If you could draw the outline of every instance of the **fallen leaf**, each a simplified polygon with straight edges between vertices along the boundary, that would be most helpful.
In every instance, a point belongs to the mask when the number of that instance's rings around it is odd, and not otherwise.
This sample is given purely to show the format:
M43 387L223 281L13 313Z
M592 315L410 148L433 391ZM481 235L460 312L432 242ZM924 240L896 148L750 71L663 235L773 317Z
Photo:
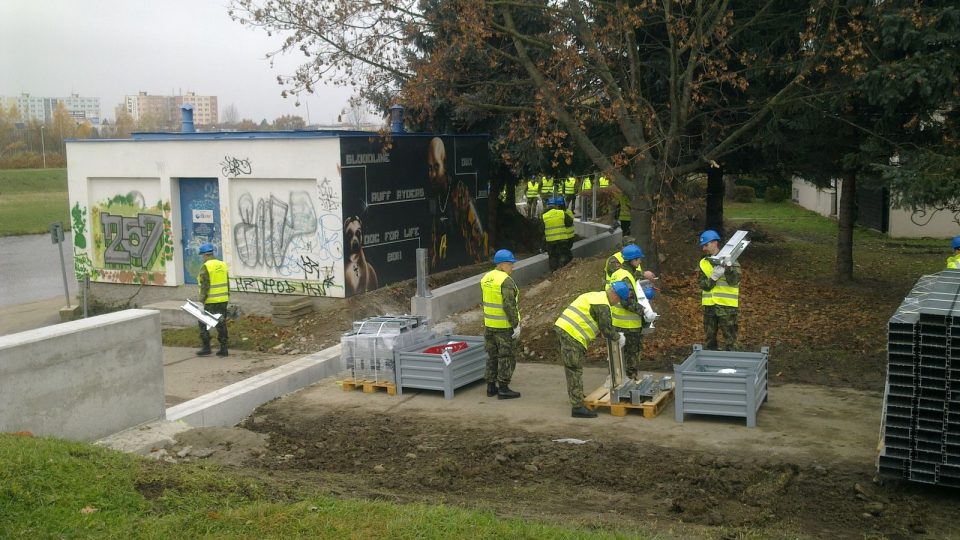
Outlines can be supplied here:
M98 509L90 506L88 505L81 509L80 512L81 514L88 515L94 513L98 511Z

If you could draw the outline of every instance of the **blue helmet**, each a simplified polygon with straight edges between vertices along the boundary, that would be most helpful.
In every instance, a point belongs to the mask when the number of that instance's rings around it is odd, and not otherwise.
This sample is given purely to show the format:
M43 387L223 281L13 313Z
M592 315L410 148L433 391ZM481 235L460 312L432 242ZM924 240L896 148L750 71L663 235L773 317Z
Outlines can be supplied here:
M644 258L644 254L641 248L634 244L628 244L622 248L621 253L624 261L629 261Z
M627 300L629 297L630 288L627 284L622 281L616 281L610 286L623 301Z
M198 250L200 254L206 254L210 253L211 254L215 252L214 246L210 243L205 243L201 245L200 244L199 250Z
M548 204L556 206L561 206L565 205L566 200L562 197L556 196L551 198L548 202Z
M952 239L951 246L952 244L952 249L957 250L955 249L960 249L960 236L956 236Z
M699 240L700 245L702 246L712 241L718 241L722 238L719 233L713 230L706 230L700 235Z
M507 262L513 263L517 261L516 260L512 252L505 249L501 249L496 252L492 261L496 264Z
M650 286L643 288L644 294L648 300L652 300L655 296L655 291L654 287Z

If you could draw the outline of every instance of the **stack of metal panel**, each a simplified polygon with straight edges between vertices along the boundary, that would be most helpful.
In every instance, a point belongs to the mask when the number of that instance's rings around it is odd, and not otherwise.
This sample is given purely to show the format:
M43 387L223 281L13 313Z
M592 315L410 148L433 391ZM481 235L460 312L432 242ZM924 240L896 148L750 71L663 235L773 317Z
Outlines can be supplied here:
M907 480L960 488L960 271L949 270L921 278L889 321L887 382L885 392L881 451L878 463L879 472Z
M394 357L394 349L411 346L433 339L434 335L423 317L406 315L394 316L389 315L370 318L354 322L352 330L341 337L342 352L341 357L344 368L350 370L352 379L378 382L396 383L396 369Z

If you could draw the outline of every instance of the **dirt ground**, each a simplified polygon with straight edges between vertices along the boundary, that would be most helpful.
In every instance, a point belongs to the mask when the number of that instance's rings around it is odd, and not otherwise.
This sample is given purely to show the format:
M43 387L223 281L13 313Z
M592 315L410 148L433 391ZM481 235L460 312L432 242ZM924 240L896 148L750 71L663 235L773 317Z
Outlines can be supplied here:
M875 465L884 378L886 320L913 283L855 285L839 288L782 272L783 253L775 243L756 242L746 254L741 313L741 347L748 351L770 346L770 401L761 408L757 428L747 428L737 419L698 417L677 424L672 405L653 421L632 414L618 419L603 411L597 420L571 420L551 327L559 312L578 294L599 287L603 258L580 260L522 291L523 335L514 387L525 395L516 401L486 399L482 383L458 391L455 400L445 401L438 393L420 392L396 396L343 392L329 380L263 406L240 427L230 430L188 432L179 444L215 447L211 457L273 483L280 493L315 491L346 497L456 505L490 510L500 515L681 538L960 538L956 515L960 492L876 477ZM662 279L654 307L662 316L655 334L645 341L645 370L669 373L701 339L698 292L690 262L699 258L698 246L686 244L667 254L660 267ZM375 314L408 312L412 281L336 303L300 323L296 332L309 340L292 344L304 351L334 344L352 320ZM480 311L469 309L439 323L462 334L482 334ZM584 388L591 389L602 384L605 350L595 344L588 357ZM432 287L484 270L485 266L433 278ZM582 445L554 441L563 437L589 441ZM796 295L801 285L812 294Z

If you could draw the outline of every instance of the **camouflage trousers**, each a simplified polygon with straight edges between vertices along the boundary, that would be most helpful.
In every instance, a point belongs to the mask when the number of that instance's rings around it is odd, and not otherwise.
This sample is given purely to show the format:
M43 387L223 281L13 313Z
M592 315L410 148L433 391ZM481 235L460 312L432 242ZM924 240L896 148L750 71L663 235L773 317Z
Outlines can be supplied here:
M625 344L622 352L625 374L629 377L634 378L638 375L642 349L642 329L625 329L617 328L617 330L624 333L625 339Z
M737 350L738 318L738 308L723 306L703 306L703 321L706 338L704 348L708 350L722 350L733 351ZM718 330L723 334L724 344L723 348L718 348L718 342L717 338Z
M485 374L486 383L497 383L501 385L509 385L516 366L515 351L515 342L512 336L512 329L493 329L487 328L484 335L487 355Z
M216 327L218 341L221 349L226 349L228 345L228 332L226 324L228 303L223 302L219 303L208 303L204 304L204 309L213 314L222 314ZM206 325L202 322L198 322L200 336L203 348L209 349L211 341L211 335Z
M584 347L561 328L554 326L554 331L558 339L561 361L564 367L569 401L572 407L578 407L583 405L584 395L582 377L582 362L586 352Z
M568 239L561 242L562 246L560 256L560 266L561 268L572 262L573 257L572 252L573 239Z
M551 272L555 271L564 265L563 261L566 241L562 239L561 241L547 242L546 245L546 250L548 257L549 268Z

